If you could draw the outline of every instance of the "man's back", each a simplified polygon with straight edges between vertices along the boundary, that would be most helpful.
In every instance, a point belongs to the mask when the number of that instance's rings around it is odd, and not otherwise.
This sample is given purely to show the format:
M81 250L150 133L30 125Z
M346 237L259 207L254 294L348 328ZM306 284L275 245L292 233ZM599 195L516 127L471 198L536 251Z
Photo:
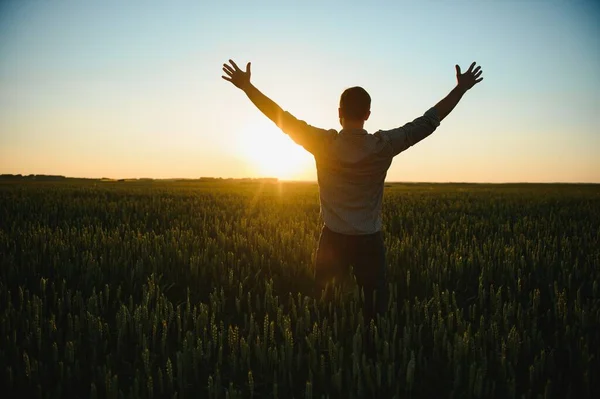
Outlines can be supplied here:
M380 134L368 134L364 129L343 129L340 133L330 138L321 153L315 154L322 215L326 225L332 230L339 233L356 235L373 233L381 230L381 208L385 176L392 160L389 144Z
M393 157L430 135L440 124L439 116L435 108L431 108L422 116L398 128L369 134L363 129L351 129L345 128L340 131L319 129L293 117L290 113L284 112L277 125L295 141L314 155L316 162L320 195L321 211L325 225L333 231L339 233L353 235L373 234L381 230L382 225L381 214L384 181Z

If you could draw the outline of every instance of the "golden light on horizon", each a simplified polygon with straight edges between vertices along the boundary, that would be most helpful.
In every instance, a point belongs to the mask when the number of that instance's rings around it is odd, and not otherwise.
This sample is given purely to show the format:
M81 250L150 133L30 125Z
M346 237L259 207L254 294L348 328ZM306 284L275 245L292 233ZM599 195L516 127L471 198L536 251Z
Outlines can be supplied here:
M263 177L275 177L281 179L302 179L314 164L312 156L303 148L295 143L286 135L269 122L250 125L239 132L237 150L244 159L251 163L254 168L256 173Z

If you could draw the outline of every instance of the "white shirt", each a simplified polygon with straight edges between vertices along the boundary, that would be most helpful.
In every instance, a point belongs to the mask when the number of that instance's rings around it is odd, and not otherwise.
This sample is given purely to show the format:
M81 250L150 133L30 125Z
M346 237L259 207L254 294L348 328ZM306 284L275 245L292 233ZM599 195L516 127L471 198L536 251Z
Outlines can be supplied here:
M441 124L435 108L431 108L422 116L398 128L369 134L365 129L342 129L339 133L333 129L329 130L319 129L297 119L286 111L277 125L296 142L314 155L316 163L320 197L321 212L325 225L334 232L351 235L373 234L382 229L381 211L385 176L394 156L405 150L431 134Z

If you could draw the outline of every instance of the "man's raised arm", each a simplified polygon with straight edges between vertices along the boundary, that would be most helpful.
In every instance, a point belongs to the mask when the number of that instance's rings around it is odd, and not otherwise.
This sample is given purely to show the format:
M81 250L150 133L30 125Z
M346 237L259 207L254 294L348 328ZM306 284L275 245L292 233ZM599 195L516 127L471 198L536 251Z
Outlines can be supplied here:
M435 106L440 121L444 119L455 107L466 92L483 79L481 76L482 72L480 65L475 68L476 63L474 61L465 73L461 75L461 68L456 64L457 81L457 85L445 98L438 102Z
M440 124L440 121L444 119L455 107L465 92L482 80L480 66L474 69L475 63L474 61L468 70L463 74L460 73L460 67L456 64L457 78L457 86L443 99L430 109L422 116L398 128L386 131L377 132L383 137L387 139L391 144L392 152L393 157L419 142L433 133Z
M283 111L281 107L261 92L254 86L250 83L251 69L251 63L247 62L246 71L241 71L234 61L228 60L231 65L223 64L223 70L225 74L221 77L230 82L243 91L258 109L296 142L310 152L314 154L319 151L324 141L338 132L316 128L303 121L297 119L288 112Z
M251 72L251 63L248 61L245 72L239 69L235 62L229 59L231 65L223 64L223 71L227 74L221 77L230 82L243 91L258 109L266 116L276 124L281 127L282 119L284 115L284 112L281 107L261 92L250 82Z

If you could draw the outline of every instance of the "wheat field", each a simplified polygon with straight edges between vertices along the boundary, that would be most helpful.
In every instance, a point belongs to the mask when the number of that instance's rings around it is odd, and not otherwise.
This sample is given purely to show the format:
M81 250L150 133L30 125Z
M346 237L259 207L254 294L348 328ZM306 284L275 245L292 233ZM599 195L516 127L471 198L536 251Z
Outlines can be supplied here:
M362 295L352 278L337 286L334 300L325 302L314 290L313 263L320 226L317 184L270 181L111 181L66 179L59 182L0 182L0 384L10 397L181 398L589 398L600 396L600 185L564 185L386 184L383 215L390 295L386 315L370 323L362 319Z

